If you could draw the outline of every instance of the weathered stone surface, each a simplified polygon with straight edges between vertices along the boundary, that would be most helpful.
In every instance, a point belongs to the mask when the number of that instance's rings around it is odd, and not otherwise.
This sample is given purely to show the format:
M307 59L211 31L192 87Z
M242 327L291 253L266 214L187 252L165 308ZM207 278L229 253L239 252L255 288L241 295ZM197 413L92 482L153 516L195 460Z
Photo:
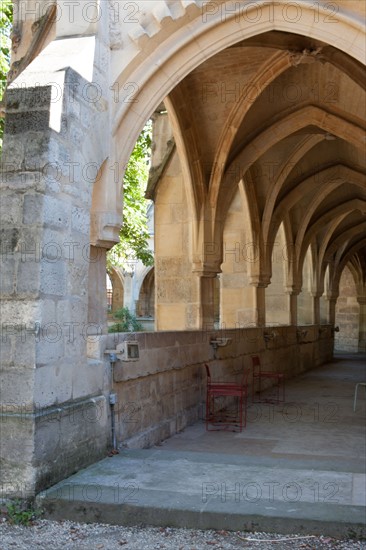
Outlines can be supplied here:
M41 278L40 281L40 290L43 294L47 295L64 296L67 291L67 272L65 264L60 262L56 263L50 262L43 260L41 264L40 273Z
M347 267L343 273L340 282L340 295L337 302L336 311L335 324L339 326L339 332L335 334L335 349L350 352L357 352L359 347L359 332L364 321L361 316L361 306L357 303L355 283L350 271Z
M29 194L24 197L23 216L23 224L35 224L40 222L44 204L45 197L41 194Z
M32 111L26 112L9 113L7 117L7 126L6 130L9 135L16 135L24 133L24 128L32 128L33 131L39 132L43 130L48 130L49 126L49 113L46 111Z
M79 5L72 23L64 10L43 37L31 32L33 22L41 20L36 13L15 13L17 26L25 31L12 58L21 69L7 92L7 115L1 172L1 242L3 286L2 320L4 389L6 397L18 395L31 407L36 397L42 409L58 403L61 418L55 422L55 410L27 417L28 427L12 432L17 464L10 455L3 458L7 471L30 484L32 490L51 483L103 453L110 439L108 397L114 377L105 349L114 350L119 337L106 336L105 254L119 236L123 171L141 129L152 112L157 136L153 159L155 214L155 247L156 329L178 331L155 335L132 335L141 343L138 362L116 362L114 380L121 409L117 425L119 441L129 438L138 445L151 445L181 429L201 412L205 380L203 364L208 361L218 374L228 380L250 361L250 353L260 353L266 368L281 367L287 377L328 360L332 352L335 297L340 293L336 318L341 328L337 341L349 351L364 346L366 314L361 300L365 297L364 157L360 145L364 138L365 101L362 66L365 58L365 36L356 22L364 17L363 4L338 0L337 12L302 1L298 22L281 0L275 8L266 2L259 10L223 0L199 10L199 2L137 2L136 20L127 13L114 18L111 27L105 12L97 22L87 22ZM83 415L96 394L103 405L101 416L85 424ZM230 333L231 344L214 351L209 338ZM351 269L346 284L338 281L347 262ZM253 324L271 329L266 338L262 329L243 328ZM75 422L67 422L76 401ZM42 3L24 2L38 12ZM29 443L31 452L22 456L20 450ZM137 301L130 286L130 303ZM206 327L206 334L192 331Z
M50 103L52 96L52 90L50 86L45 87L37 86L39 87L21 88L9 88L6 96L7 108L7 112L15 112L17 113L22 111L26 112L30 110L35 110L39 111L43 109L48 112Z
M16 266L14 258L10 258L5 261L4 262L1 254L0 259L0 268L1 272L0 283L0 290L3 297L8 297L14 294L15 290L15 284ZM7 242L3 250L5 251L8 244ZM1 247L3 243L0 243Z
M19 240L20 234L19 229L15 228L0 228L0 237L1 259L5 265L5 262L17 248Z
M80 208L75 207L72 211L72 229L77 232L84 234L89 235L90 229L90 216L88 211Z
M1 415L0 420L2 439L2 444L0 447L0 457L2 474L1 497L7 496L15 498L27 498L34 495L34 472L32 462L34 450L34 426L31 420L26 417L23 407L23 412L19 415ZM21 439L24 445L19 445L18 439L14 437L15 432Z
M40 263L36 261L29 261L25 262L21 261L18 263L18 267L16 283L16 288L17 292L20 296L35 297L39 296L39 292L38 290L40 283L41 272Z
M34 323L36 319L40 319L40 303L34 299L34 301L30 300L25 301L21 300L3 300L1 305L2 311L3 321L1 325L3 329L9 326L11 331L13 326L19 327L30 326L34 327Z
M23 368L19 366L9 366L1 371L0 376L0 402L4 404L9 403L14 403L18 404L23 403L28 404L33 402L34 396L34 384L35 378L34 369L35 365L28 359L27 363ZM19 387L22 388L21 396L19 393Z
M15 195L3 194L1 199L0 208L1 224L5 225L10 224L11 226L19 224L22 218L21 213L23 200L21 196Z
M44 200L44 221L48 226L53 227L57 229L65 229L69 226L70 222L70 214L68 206L66 202L60 198L48 197L46 196Z

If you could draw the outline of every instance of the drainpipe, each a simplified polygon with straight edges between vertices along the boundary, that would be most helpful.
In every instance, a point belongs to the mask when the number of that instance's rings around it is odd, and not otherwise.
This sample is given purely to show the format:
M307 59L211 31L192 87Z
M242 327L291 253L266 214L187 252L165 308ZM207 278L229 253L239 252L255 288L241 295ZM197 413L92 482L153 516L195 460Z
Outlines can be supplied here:
M117 402L117 395L113 390L114 370L114 366L117 360L117 357L115 353L110 353L109 358L111 366L111 373L112 383L111 392L109 396L109 400L111 415L111 429L112 449L111 454L118 454L117 443L116 439L115 418L115 405Z

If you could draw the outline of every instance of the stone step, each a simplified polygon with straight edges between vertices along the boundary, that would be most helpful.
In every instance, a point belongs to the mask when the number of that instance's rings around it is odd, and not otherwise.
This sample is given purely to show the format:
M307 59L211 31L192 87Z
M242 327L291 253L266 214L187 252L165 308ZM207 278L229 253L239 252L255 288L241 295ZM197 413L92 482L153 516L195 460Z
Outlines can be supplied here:
M42 493L37 497L48 518L56 520L68 519L83 522L98 522L123 525L147 525L212 529L263 531L284 533L319 534L335 537L365 537L365 474L352 467L353 472L343 464L343 471L335 471L333 463L280 459L275 466L272 459L227 454L196 452L177 452L154 449L128 450L94 464Z

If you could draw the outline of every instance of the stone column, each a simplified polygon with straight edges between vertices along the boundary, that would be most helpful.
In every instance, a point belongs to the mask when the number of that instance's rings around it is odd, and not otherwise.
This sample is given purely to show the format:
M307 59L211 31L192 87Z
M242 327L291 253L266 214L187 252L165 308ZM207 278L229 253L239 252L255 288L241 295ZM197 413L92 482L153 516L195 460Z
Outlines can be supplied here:
M90 325L89 335L90 334L94 324L95 326L95 334L107 333L107 310L106 287L106 249L101 247L94 246L90 246L90 249L89 258L90 256L88 283L88 291L89 295L88 306L88 322Z
M135 314L135 309L136 309L135 305L134 296L134 272L125 270L124 273L124 307L127 307L132 314Z
M199 317L197 320L197 328L202 329L212 329L214 326L215 317L214 304L214 297L215 283L216 273L210 273L204 273L199 275L199 281L200 289L199 294L200 300L199 313Z
M338 296L339 295L337 295L332 294L325 297L328 301L328 320L329 324L333 325L335 324L336 312L336 307Z
M155 308L156 330L195 330L201 328L201 282L196 273L192 272L192 267L186 254L178 257L170 256L159 256L160 250L164 250L159 242L157 246L155 265ZM174 242L172 238L173 242L168 245L173 247ZM175 249L179 250L178 245Z
M322 295L322 293L316 292L311 292L311 294L313 298L313 317L312 321L314 325L320 324L320 298Z
M251 283L254 288L254 321L257 327L264 327L266 324L266 315L265 294L265 290L268 284L262 283Z
M359 321L359 336L358 351L366 352L366 297L364 296L360 297L360 295L357 299L360 306Z
M295 326L297 325L297 301L300 290L292 286L286 289L286 293L288 294L289 298L289 309L288 307L289 315L289 324Z

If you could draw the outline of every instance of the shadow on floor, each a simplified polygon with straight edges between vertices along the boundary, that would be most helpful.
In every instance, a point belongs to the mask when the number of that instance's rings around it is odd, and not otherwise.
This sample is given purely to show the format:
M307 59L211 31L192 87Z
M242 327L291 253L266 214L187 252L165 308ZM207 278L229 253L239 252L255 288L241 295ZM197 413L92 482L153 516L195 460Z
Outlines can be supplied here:
M203 420L154 448L138 450L126 449L119 455L98 462L41 494L38 498L50 518L129 525L145 524L166 526L314 534L323 534L336 537L366 537L365 520L366 503L365 444L366 394L360 390L355 413L353 407L355 383L366 380L366 354L337 355L333 362L308 372L286 382L286 402L280 405L267 404L249 404L247 428L240 433L225 431L206 432Z

